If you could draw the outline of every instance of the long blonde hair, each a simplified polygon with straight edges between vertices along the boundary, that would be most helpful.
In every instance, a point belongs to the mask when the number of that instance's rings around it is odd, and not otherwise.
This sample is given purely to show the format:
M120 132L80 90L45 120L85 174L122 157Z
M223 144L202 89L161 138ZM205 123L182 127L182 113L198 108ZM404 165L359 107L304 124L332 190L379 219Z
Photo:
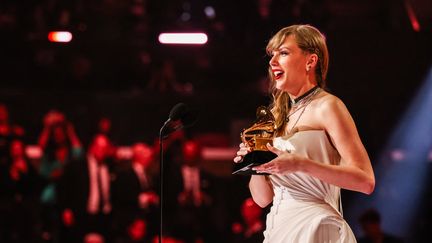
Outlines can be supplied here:
M318 86L325 89L325 83L327 74L329 59L328 51L324 35L315 27L308 25L292 25L282 29L271 38L267 45L266 50L268 54L270 54L281 46L287 37L293 35L298 46L304 53L315 54L318 56L318 62L315 70ZM276 131L279 136L283 133L286 123L286 118L291 107L288 92L280 90L275 87L274 75L269 66L269 76L271 80L270 91L273 97L273 101L270 108L276 120Z

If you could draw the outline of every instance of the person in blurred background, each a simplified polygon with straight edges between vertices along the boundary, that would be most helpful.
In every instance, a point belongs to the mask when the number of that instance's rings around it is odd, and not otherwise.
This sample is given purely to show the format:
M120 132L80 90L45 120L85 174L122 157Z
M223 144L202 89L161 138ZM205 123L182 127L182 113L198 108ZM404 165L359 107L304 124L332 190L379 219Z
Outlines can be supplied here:
M109 154L110 146L109 141L104 135L99 135L94 138L89 147L86 159L72 161L65 166L63 175L60 179L58 185L58 196L62 222L62 232L61 241L77 242L82 241L84 235L90 232L96 232L102 235L107 241L109 238L109 230L111 226L111 214L112 210L111 195L111 181L109 169L105 162Z
M114 215L114 221L118 228L120 237L129 235L126 231L129 227L136 228L140 228L137 225L131 226L138 223L139 220L145 221L146 230L146 234L149 238L156 234L158 227L158 212L159 204L158 185L157 177L159 176L154 165L154 152L151 146L144 143L137 143L132 146L133 155L131 163L125 170L119 171L113 185L113 192L112 199L115 210Z
M71 122L67 120L64 114L58 111L52 110L45 115L44 120L44 126L39 138L38 144L43 152L43 156L39 170L40 174L49 182L42 193L41 198L42 202L47 204L55 202L55 183L62 174L64 166L71 160L80 158L83 154L83 150L79 139Z
M9 149L11 140L18 138L21 139L23 138L25 131L21 126L11 123L9 115L9 110L5 104L0 103L0 167L7 164L9 159Z
M106 117L101 117L98 122L97 129L97 134L99 134L107 136L109 138L111 134L111 132L112 122L110 118Z
M401 243L404 241L397 237L384 232L381 226L381 217L378 211L372 208L368 209L360 216L359 221L364 234L364 236L359 238L358 241L360 243Z
M106 163L114 174L118 169L123 167L121 160L123 159L118 157L118 144L113 140L112 135L112 121L109 117L103 116L99 118L96 129L96 132L94 136L102 135L106 137L109 141L110 147L107 161L105 161Z
M188 243L198 240L205 240L212 237L207 235L207 231L211 231L212 227L209 218L209 210L213 202L212 191L212 176L203 170L202 165L202 148L198 141L192 140L184 140L180 146L180 151L167 166L167 173L165 177L168 178L165 188L165 206L167 218L166 222L168 223L170 232L169 232Z
M76 133L73 125L65 116L62 112L55 110L50 110L44 117L43 124L44 126L42 131L39 136L38 144L43 152L38 172L45 181L45 185L41 193L42 215L44 223L45 238L57 238L58 215L57 208L57 184L63 173L63 169L71 160L78 159L83 155L83 151L81 143Z
M273 141L273 145L267 144L268 150L278 155L274 160L252 168L259 174L251 176L249 187L254 201L263 208L273 202L267 218L264 242L356 242L355 236L342 216L340 208L340 188L369 194L373 192L375 184L374 173L367 153L358 134L355 124L343 102L338 98L324 90L329 58L324 35L317 29L309 25L293 25L284 28L271 38L266 49L271 57L269 63L273 100L270 108L275 118L276 136ZM240 162L251 149L242 143L233 162Z
M264 238L262 232L264 229L264 223L262 218L263 210L254 202L252 198L246 198L241 206L241 221L233 223L232 228L232 233L233 237L232 242L255 243L259 243L263 242Z
M39 205L37 198L41 188L41 181L36 170L29 161L25 153L25 145L20 139L13 139L10 144L9 156L10 160L8 168L0 171L0 242L30 242L40 237L40 233L37 226L39 225L38 217Z

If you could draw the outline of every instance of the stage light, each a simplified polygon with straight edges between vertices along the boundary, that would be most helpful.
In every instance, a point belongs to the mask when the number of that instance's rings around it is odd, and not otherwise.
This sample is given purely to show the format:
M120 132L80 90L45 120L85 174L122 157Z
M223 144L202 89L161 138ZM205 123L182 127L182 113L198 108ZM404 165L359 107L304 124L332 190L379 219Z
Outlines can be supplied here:
M216 17L216 13L214 8L211 6L207 6L204 8L204 12L207 17L207 18L212 19L214 19Z
M204 33L161 33L158 38L160 43L165 44L196 44L201 45L207 43L208 39L207 35Z
M48 40L51 42L59 42L66 43L71 41L73 36L72 37L72 33L67 31L51 31L53 32L49 32L48 36Z
M419 32L421 29L420 24L418 20L417 15L416 15L413 7L411 3L407 0L404 1L406 11L411 23L411 25L414 31Z
M391 157L393 161L402 161L404 160L406 155L405 155L404 151L403 151L399 149L396 149L391 152Z

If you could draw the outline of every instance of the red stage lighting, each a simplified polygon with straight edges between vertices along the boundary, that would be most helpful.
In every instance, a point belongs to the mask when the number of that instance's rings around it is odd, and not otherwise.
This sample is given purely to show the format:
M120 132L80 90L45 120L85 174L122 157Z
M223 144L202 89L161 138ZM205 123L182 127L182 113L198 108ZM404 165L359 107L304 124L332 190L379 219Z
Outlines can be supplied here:
M409 1L406 0L404 1L406 10L411 23L411 25L414 31L419 32L420 32L421 28L419 21L412 5Z

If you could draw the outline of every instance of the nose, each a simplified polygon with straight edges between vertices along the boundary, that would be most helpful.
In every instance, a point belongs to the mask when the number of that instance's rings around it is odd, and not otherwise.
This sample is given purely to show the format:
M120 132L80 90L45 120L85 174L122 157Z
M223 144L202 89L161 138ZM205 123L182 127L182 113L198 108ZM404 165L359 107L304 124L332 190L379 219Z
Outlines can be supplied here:
M277 55L273 55L270 59L269 61L269 65L272 66L276 66L277 64Z

